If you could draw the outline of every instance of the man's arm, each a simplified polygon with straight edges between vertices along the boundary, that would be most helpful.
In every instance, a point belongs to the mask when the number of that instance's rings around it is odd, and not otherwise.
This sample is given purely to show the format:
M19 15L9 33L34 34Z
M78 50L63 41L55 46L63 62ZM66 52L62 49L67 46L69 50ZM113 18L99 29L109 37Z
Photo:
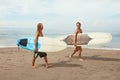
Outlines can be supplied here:
M34 52L38 51L37 50L36 46L38 41L38 34L36 33L34 41Z
M77 33L78 35L77 31L75 31L74 36L74 46L77 46Z
M83 33L82 28L80 33Z

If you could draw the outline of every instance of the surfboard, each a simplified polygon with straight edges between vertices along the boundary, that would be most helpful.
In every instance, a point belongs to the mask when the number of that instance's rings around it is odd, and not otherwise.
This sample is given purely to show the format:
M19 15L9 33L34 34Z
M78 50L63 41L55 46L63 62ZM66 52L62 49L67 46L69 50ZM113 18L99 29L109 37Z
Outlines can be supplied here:
M110 33L98 32L92 32L88 33L84 33L80 34L82 33L78 34L77 39L77 44L78 46L81 45L79 46L84 45L97 45L106 43L111 41L112 39L112 35ZM66 35L62 36L56 37L56 40L64 41L67 45L68 46L69 46L73 45L74 39L73 40L73 35Z
M63 50L67 47L66 43L62 41L51 38L45 37L39 37L38 42L36 46L38 50L38 51L47 52L55 52ZM17 44L19 47L24 49L33 51L34 49L34 37L22 37L24 38L20 38L17 40Z
M56 38L40 37L39 36L38 42L36 46L38 50L38 51L47 52L55 52L63 50L68 47L74 47L73 44L74 40L73 39L73 35L63 35L65 36L60 36ZM78 46L89 45L94 45L103 44L108 42L112 40L112 37L110 33L94 32L90 33L86 33L78 34L77 39L77 44ZM19 38L17 41L17 45L22 48L25 49L33 51L34 49L34 37L25 37L23 38Z

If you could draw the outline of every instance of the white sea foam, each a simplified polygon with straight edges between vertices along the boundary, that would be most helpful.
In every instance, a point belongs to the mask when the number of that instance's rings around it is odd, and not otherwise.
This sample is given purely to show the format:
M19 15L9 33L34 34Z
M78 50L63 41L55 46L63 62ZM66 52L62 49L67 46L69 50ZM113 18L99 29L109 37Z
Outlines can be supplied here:
M84 47L90 49L94 49L105 50L120 50L120 48L104 48L100 47L102 48L94 47Z
M16 46L0 46L0 48L14 48L18 46Z

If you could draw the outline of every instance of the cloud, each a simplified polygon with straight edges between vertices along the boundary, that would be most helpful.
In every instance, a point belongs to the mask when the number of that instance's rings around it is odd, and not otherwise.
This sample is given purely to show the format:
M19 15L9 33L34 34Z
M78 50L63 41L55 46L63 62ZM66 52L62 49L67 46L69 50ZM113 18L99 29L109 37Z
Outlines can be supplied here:
M120 8L119 7L120 1L118 0L0 0L1 1L0 5L0 26L10 26L8 25L15 26L34 26L36 23L41 21L41 22L45 23L45 26L50 25L47 27L54 28L64 26L74 26L75 22L78 21L82 22L82 25L86 27L84 28L90 28L99 27L104 26L102 27L109 26L120 25L119 20L120 20L117 16L114 20L114 17L110 17L115 15L119 16L120 12Z
M8 14L8 15L11 14L16 14L31 15L31 14L34 15L41 15L51 13L62 15L69 16L75 16L79 17L78 16L82 17L83 15L83 17L87 16L94 15L95 17L99 15L107 14L112 11L114 11L114 13L119 12L118 10L119 8L119 2L117 2L110 0L50 0L52 1L46 0L4 0L6 1L0 0L1 1L0 12L4 14L1 15Z

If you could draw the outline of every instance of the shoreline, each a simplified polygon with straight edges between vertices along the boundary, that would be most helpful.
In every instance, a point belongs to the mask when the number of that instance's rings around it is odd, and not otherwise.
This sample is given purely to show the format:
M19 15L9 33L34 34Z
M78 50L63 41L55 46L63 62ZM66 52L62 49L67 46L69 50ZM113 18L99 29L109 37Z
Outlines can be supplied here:
M102 48L98 47L85 47L83 46L84 49L90 49L103 50L118 50L119 52L120 48L109 48L105 47L105 48L100 47ZM0 50L2 48L19 48L16 46L0 46ZM67 48L71 48L73 47L69 47Z

